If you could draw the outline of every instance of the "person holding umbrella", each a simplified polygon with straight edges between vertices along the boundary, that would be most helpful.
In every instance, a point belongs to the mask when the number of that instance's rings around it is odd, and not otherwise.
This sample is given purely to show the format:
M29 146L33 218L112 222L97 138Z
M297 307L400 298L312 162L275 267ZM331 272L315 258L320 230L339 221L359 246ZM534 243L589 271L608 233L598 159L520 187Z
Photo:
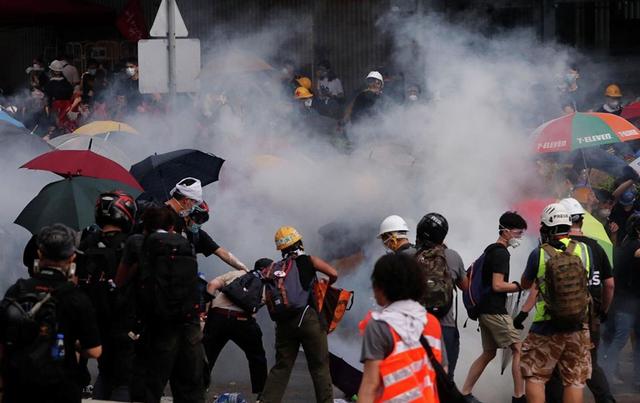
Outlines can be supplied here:
M207 232L201 228L202 222L198 223L199 220L194 220L192 213L198 211L198 206L204 202L202 195L202 186L199 179L188 177L179 181L170 193L171 199L164 203L176 214L176 221L175 228L176 232L185 234L195 247L196 253L200 253L208 257L213 254L235 269L247 271L247 267L230 252L216 243Z

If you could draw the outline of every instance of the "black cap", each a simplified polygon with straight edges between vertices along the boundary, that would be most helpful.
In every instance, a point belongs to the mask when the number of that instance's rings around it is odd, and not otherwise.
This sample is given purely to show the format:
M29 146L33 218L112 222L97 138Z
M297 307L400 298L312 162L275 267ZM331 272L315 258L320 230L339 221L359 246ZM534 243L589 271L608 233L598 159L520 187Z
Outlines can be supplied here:
M54 224L50 226L43 227L37 237L37 243L38 249L42 254L44 258L54 261L62 261L67 259L77 252L76 245L77 238L74 230L62 224Z

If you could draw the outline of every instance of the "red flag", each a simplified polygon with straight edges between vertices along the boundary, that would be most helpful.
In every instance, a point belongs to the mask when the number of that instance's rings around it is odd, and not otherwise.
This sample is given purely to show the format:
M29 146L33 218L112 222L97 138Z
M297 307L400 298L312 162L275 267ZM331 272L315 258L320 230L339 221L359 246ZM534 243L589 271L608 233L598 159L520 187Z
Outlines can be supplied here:
M122 12L117 18L116 25L122 35L129 41L136 42L142 39L148 38L148 29L144 17L141 5L139 0L129 0Z

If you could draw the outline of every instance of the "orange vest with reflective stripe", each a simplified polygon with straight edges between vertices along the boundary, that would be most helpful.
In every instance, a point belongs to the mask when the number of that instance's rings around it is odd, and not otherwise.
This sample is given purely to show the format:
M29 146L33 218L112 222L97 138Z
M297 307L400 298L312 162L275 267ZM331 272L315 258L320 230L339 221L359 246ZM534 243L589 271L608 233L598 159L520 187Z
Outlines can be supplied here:
M376 402L428 403L439 403L436 382L436 374L422 345L418 344L411 347L404 343L394 329L390 326L394 344L393 352L380 363L379 368L383 390ZM423 335L429 343L437 360L442 363L442 334L440 324L436 317L427 312L427 323L423 331ZM363 330L367 323L371 318L369 313L359 326Z

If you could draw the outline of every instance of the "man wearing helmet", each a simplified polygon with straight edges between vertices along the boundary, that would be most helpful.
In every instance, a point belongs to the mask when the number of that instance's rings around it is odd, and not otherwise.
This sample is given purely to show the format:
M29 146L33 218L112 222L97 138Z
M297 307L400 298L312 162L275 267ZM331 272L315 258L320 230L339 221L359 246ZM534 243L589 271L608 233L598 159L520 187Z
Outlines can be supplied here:
M171 190L170 195L173 197L165 203L176 215L175 231L186 235L195 247L196 253L201 253L207 257L214 254L229 265L239 270L247 270L246 266L240 261L230 252L216 243L208 233L201 228L202 224L209 218L209 209L202 196L202 189L201 182L195 178L184 178Z
M615 402L603 369L599 366L597 361L600 336L600 323L606 320L610 305L613 298L614 280L610 263L607 254L597 241L584 235L581 230L586 212L578 200L571 198L565 198L560 201L569 214L571 222L570 238L583 243L589 247L591 268L589 280L589 290L593 303L589 324L590 335L593 346L591 350L592 370L592 377L587 381L587 385L593 394L597 403L610 403ZM557 367L551 379L546 386L546 399L548 403L562 402L562 384ZM522 288L529 288L533 281L527 278L522 278ZM535 266L538 261L528 262L527 266ZM533 254L532 258L540 257Z
M550 255L546 248L554 248L558 254L572 247L573 255L578 256L585 275L588 279L590 271L590 251L586 244L570 240L571 222L570 216L564 205L559 203L552 203L542 211L540 232L542 244L531 252L523 278L533 283L530 293L521 311L514 320L516 327L522 329L529 312L536 306L536 313L528 335L523 344L521 364L522 374L526 382L526 391L527 401L531 403L545 403L545 385L551 378L554 368L558 367L563 386L563 403L581 403L584 398L584 386L592 371L590 351L591 342L585 316L585 323L578 323L566 329L559 327L547 309L547 297L542 298L541 287L548 292L554 292L553 286L544 282L548 262L555 257ZM558 293L554 298L561 298Z
M126 296L127 289L115 289L115 279L126 241L135 221L137 210L134 198L119 189L99 195L96 202L95 211L96 224L83 232L79 247L83 253L78 260L77 272L81 289L85 291L91 301L95 311L103 344L103 353L98 362L99 373L94 386L93 397L97 399L124 401L129 401L128 385L131 379L131 368L133 357L133 342L125 335L134 323L132 311L126 308L131 299Z
M622 103L621 105L622 94L620 88L617 84L611 84L606 87L604 95L605 97L605 103L596 111L602 113L609 113L614 114L620 116L622 111Z
M42 228L36 239L38 261L32 278L19 280L7 290L5 297L0 306L0 358L2 362L0 378L0 399L6 403L29 402L81 403L82 373L77 357L92 358L100 357L102 350L96 318L87 297L73 285L75 284L76 232L60 223ZM33 319L38 332L27 331L32 326L24 327ZM28 319L24 309L31 309L33 316ZM33 309L34 304L36 295L39 308Z
M381 240L385 248L394 253L402 253L414 257L417 251L409 241L408 234L409 229L407 224L402 217L396 215L392 215L387 217L381 222L377 238Z
M305 308L292 309L286 318L276 320L276 334L275 338L276 354L276 362L269 373L262 395L258 400L262 403L277 403L281 402L300 347L303 348L313 383L317 403L333 403L332 383L329 368L329 357L326 326L314 306L312 295L312 288L318 271L328 277L331 284L337 280L338 274L333 267L319 257L309 255L305 253L301 235L295 228L286 226L278 229L275 235L276 249L282 252L283 262L288 260L292 262L288 271L274 271L275 277L285 277L285 285L289 297L298 296ZM286 278L295 279L299 279L294 283L287 283Z
M435 248L443 248L447 266L451 279L458 288L463 291L468 288L468 282L464 265L461 256L454 250L447 247L444 243L445 238L448 232L448 223L445 217L438 213L427 213L418 224L416 234L416 244L419 249L418 254L419 252ZM460 335L457 326L457 309L453 304L450 308L440 320L448 363L448 374L453 380L460 349ZM453 294L453 298L458 297Z
M486 367L495 357L498 348L510 348L513 354L512 371L514 386L514 392L512 402L525 402L522 376L519 365L520 361L521 344L519 332L515 329L513 321L506 308L507 293L519 292L521 288L517 281L509 282L510 264L510 254L507 247L517 247L523 234L527 227L526 221L517 213L509 211L503 214L499 219L498 238L496 242L488 246L484 252L485 256L482 281L484 286L491 286L491 291L481 303L479 321L483 352L472 364L461 392L466 395L468 401L474 403L479 401L471 393L472 389Z

